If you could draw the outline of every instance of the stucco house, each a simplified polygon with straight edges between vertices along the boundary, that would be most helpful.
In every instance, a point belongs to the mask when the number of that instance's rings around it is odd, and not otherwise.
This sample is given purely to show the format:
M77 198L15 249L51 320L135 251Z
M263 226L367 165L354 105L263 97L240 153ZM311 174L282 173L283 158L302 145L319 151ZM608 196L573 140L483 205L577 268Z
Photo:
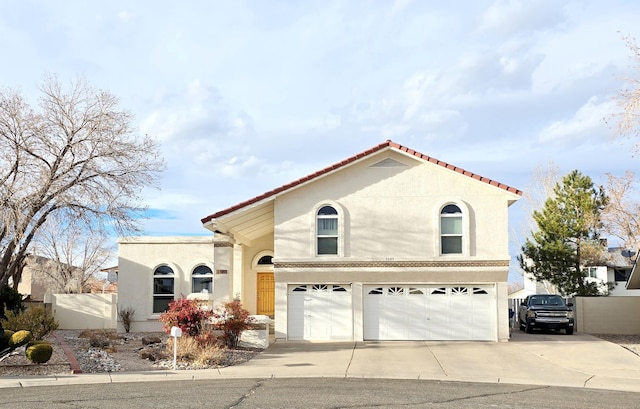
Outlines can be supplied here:
M137 309L139 324L148 329L158 329L157 317L169 301L182 295L205 294L217 302L239 297L251 314L268 315L274 317L276 338L291 340L474 340L507 341L509 336L508 297L508 208L522 196L519 190L446 163L389 140L315 173L205 217L200 221L214 236L205 238L133 238L120 240L119 263L120 306L129 303Z
M611 247L606 249L605 262L601 265L596 266L584 267L586 277L586 281L598 283L601 295L614 296L640 296L640 292L629 290L626 285L633 266L633 262L630 258L623 256L623 248L617 247ZM539 281L529 274L524 274L523 281L524 286L521 292L510 294L510 298L516 298L521 299L533 294L556 294L557 290L553 285L546 281ZM612 284L612 288L608 289L608 283Z

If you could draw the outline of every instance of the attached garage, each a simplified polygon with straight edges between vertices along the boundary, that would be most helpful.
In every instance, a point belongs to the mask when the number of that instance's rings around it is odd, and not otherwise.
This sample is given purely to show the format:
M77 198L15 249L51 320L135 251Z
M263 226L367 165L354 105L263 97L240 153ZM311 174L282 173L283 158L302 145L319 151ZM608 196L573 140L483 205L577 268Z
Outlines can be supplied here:
M353 332L352 293L350 284L305 284L301 285L288 285L288 340L353 340Z
M433 286L404 285L372 285L364 286L363 336L365 340L496 340L496 311L494 286L471 285Z

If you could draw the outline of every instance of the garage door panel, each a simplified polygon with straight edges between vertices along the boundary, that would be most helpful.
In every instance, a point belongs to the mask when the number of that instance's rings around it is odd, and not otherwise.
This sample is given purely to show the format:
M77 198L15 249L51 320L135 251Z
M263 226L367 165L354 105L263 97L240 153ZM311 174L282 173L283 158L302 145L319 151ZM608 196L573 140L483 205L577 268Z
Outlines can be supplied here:
M288 339L293 340L351 340L353 336L353 326L350 285L318 284L289 286L288 294Z
M495 305L492 295L492 287L464 286L435 286L382 285L378 286L364 286L364 339L369 340L493 340L495 332L494 317Z

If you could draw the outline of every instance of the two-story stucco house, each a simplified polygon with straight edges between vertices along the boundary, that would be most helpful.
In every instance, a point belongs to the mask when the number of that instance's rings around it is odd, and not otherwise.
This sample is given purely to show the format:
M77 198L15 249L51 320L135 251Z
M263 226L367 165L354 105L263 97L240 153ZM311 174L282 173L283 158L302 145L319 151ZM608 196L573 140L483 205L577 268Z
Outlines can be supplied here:
M508 249L508 207L521 197L520 191L417 152L389 140L374 147L317 172L202 219L204 227L229 240L229 295L240 297L251 313L275 316L275 338L293 340L477 340L506 341L509 336L507 281L510 257Z

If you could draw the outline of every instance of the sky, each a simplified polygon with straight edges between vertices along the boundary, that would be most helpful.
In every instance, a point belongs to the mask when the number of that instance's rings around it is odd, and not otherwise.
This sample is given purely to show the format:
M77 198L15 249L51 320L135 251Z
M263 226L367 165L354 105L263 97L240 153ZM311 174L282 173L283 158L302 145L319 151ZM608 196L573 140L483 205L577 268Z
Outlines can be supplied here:
M67 82L83 75L92 85L117 95L122 108L134 113L137 130L160 140L167 167L160 180L161 189L144 191L150 211L144 227L148 235L208 235L199 219L333 164L389 139L433 157L524 191L531 187L534 168L553 162L564 175L575 168L602 184L606 173L620 175L639 166L640 158L632 157L632 141L611 139L615 132L604 120L617 111L615 98L627 77L637 74L623 36L639 37L640 2L633 0L515 0L433 1L423 0L371 1L344 0L274 1L70 1L0 0L0 42L4 61L0 66L0 87L18 88L35 103L39 84L47 73ZM509 211L513 232L523 223L525 206L517 202Z

